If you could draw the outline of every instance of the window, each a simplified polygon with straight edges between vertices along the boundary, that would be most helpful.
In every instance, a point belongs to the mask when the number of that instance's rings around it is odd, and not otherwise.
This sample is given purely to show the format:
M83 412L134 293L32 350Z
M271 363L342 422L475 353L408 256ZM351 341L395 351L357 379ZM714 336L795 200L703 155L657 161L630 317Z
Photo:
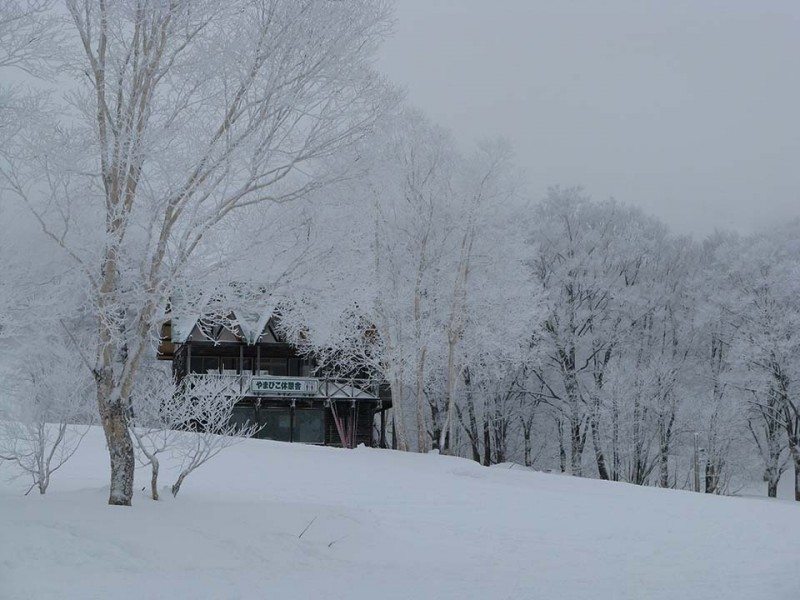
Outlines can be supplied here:
M275 376L284 376L288 375L287 363L287 359L283 358L262 358L259 365L261 374Z
M325 440L324 437L324 409L296 409L294 414L295 420L294 424L293 441L305 443L323 444Z
M233 408L230 420L230 424L236 426L237 429L241 429L253 424L256 422L254 406L238 405Z
M222 368L223 372L230 371L238 373L239 361L239 357L221 357Z
M306 359L300 358L288 358L289 370L289 375L294 376L307 377L311 375L311 370L309 365Z
M262 427L258 434L260 438L282 441L291 441L291 408L279 408L261 409L259 412L259 425Z
M219 370L219 357L193 356L191 359L190 372L202 374L211 373L217 373Z

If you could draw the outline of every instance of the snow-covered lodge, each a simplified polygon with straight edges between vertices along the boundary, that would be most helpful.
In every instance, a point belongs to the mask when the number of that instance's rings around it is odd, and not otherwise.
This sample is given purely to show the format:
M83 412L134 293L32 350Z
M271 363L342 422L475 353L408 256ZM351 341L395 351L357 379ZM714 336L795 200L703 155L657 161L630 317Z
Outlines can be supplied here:
M386 412L391 406L391 398L386 386L377 380L353 377L346 379L312 375L314 369L309 358L302 356L280 334L274 315L258 317L251 320L232 314L221 323L207 320L201 312L183 316L173 315L162 327L157 359L171 361L174 375L179 381L190 373L230 377L234 386L238 386L244 398L235 406L233 418L236 423L257 423L260 427L257 437L273 440L353 447L359 444L386 446Z

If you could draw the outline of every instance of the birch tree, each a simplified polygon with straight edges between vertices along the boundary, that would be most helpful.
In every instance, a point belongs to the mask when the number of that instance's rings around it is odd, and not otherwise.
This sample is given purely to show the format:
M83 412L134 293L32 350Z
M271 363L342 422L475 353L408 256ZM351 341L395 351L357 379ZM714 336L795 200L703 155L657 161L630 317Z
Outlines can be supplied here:
M16 195L28 204L51 241L65 250L83 268L98 324L92 366L98 407L110 455L111 471L110 504L131 504L134 457L127 416L133 382L174 285L226 217L261 204L294 201L343 176L332 158L366 134L394 95L370 67L371 57L387 30L388 7L380 0L359 0L345 3L324 1L244 0L222 3L209 0L142 0L131 4L98 0L66 0L70 26L65 68L74 76L68 98L68 125L54 130L68 140L80 139L87 152L70 158L69 176L49 177L61 166L52 144L40 150L38 161L4 171Z

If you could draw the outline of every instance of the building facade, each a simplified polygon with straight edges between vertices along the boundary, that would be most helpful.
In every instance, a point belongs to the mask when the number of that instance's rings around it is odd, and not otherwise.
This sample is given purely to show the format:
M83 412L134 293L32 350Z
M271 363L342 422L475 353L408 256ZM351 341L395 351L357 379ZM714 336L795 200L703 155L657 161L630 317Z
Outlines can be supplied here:
M391 397L387 386L376 380L358 377L344 378L315 374L311 359L300 355L279 333L275 317L270 316L250 326L243 320L231 314L222 324L210 322L201 315L180 318L173 315L162 327L158 358L172 363L173 374L179 381L189 374L230 377L233 386L238 388L243 397L234 408L233 421L239 423L255 423L260 427L256 437L274 440L351 447L361 444L386 446L386 412L391 406Z

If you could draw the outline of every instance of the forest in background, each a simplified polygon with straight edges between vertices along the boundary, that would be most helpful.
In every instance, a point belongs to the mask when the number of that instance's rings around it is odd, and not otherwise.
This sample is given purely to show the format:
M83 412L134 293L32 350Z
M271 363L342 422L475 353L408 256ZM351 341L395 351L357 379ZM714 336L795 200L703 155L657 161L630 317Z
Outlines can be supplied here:
M41 424L96 420L104 426L111 462L110 503L130 504L135 458L142 448L131 434L130 407L150 379L156 343L171 302L212 291L220 319L237 310L278 312L286 335L331 371L366 370L390 383L394 407L389 439L400 450L457 454L487 464L511 462L588 477L713 493L736 493L756 477L772 497L782 473L794 471L796 500L800 493L800 222L748 235L720 231L701 241L680 235L639 210L611 200L595 201L577 187L553 188L545 199L531 197L512 149L503 140L481 140L468 149L404 100L400 91L373 69L374 53L390 30L391 7L388 2L193 1L107 3L100 0L18 0L2 4L0 20L0 107L0 332L4 423L0 458L29 466L40 480L70 454L69 428L57 428L55 439Z

